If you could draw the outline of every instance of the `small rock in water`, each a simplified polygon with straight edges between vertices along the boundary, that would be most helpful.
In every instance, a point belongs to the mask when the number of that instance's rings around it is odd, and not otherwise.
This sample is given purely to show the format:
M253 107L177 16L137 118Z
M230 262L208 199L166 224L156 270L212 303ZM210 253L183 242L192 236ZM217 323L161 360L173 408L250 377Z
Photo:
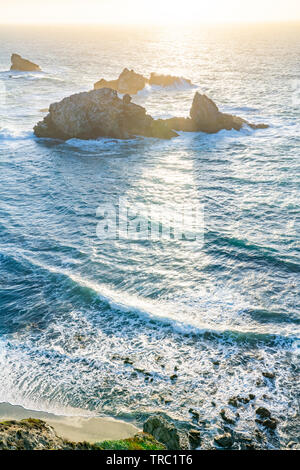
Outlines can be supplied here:
M191 449L195 449L200 445L201 439L200 431L199 430L191 429L188 434L190 445Z
M262 375L266 378L270 379L274 379L275 377L275 373L269 372L263 372Z
M130 358L126 357L124 360L124 364L132 365L133 363L133 362Z
M222 409L220 413L221 416L224 421L229 424L234 424L235 422L235 418L233 414L228 410Z
M154 85L166 87L174 85L179 85L185 82L186 83L191 86L192 86L192 82L190 80L180 77L168 75L160 75L152 72L149 81L149 85Z
M230 433L224 433L226 434L216 436L214 439L215 443L224 448L230 448L233 444L233 439Z
M271 416L271 414L269 410L263 407L260 407L256 409L256 414L263 418L270 418Z
M239 404L237 398L238 397L232 397L228 400L228 404L232 406L237 408L238 406L239 408Z
M10 70L23 71L41 71L41 68L36 64L28 60L23 58L18 54L12 54L11 59L11 66Z
M277 427L277 420L276 420L273 418L269 418L265 419L261 419L263 420L257 419L255 420L257 423L262 425L267 428L271 430L275 430Z
M191 413L194 419L199 420L200 416L199 412L198 412L195 410L191 408L189 409L189 413Z

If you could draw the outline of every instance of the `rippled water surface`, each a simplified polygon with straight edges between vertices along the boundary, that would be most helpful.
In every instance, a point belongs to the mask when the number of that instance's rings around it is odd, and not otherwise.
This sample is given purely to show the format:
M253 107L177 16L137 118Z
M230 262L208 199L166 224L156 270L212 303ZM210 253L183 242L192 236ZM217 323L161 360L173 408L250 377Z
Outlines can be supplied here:
M109 415L141 421L156 410L182 422L192 422L191 408L199 412L204 444L208 446L214 435L225 427L219 414L232 396L255 394L255 400L241 408L234 429L246 434L255 430L255 406L266 406L280 422L276 434L266 434L264 447L283 447L299 434L299 359L297 352L299 333L299 182L300 26L181 30L143 30L2 28L0 36L0 400L34 409L71 414ZM184 133L172 141L139 139L123 142L107 139L86 142L74 139L67 142L34 139L32 126L44 116L49 104L72 93L91 89L95 80L116 78L125 66L147 75L152 71L186 76L198 89L213 98L222 110L242 116L251 121L271 124L268 130L223 131L216 135ZM116 204L121 197L127 200L133 208L140 204L178 212L184 203L204 207L204 243L181 240L98 239L96 209L106 203ZM184 86L175 89L147 88L132 100L146 107L152 117L187 116L196 89ZM43 73L9 72L10 53L17 52L41 65ZM275 379L263 377L264 372L275 373Z

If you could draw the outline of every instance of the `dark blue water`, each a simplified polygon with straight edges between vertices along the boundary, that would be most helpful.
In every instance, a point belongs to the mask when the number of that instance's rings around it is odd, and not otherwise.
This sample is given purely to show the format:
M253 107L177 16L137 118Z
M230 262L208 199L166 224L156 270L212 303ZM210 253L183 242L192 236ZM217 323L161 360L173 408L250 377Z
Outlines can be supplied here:
M248 30L140 31L7 29L0 30L0 178L0 401L66 414L104 414L138 420L157 410L181 421L191 421L190 408L199 410L204 441L209 442L222 427L219 414L231 396L255 394L255 402L243 408L235 428L246 434L256 430L255 407L262 404L281 422L275 436L266 435L265 447L282 447L296 437L299 420L299 182L299 28L252 28ZM270 126L268 130L221 132L217 135L183 134L169 142L144 139L120 142L112 140L56 142L35 140L31 127L44 116L50 103L74 92L90 89L98 78L115 78L125 65L145 74L156 71L186 76L218 103L221 109ZM97 236L99 208L116 203L126 200L131 209L162 208L166 219L186 206L197 207L204 216L204 226L194 229L195 241L168 237L156 240L133 237L103 240ZM175 89L148 88L133 99L155 116L187 115L195 90L185 86ZM43 74L8 73L10 52L18 52L42 65ZM274 371L275 379L269 380L261 374Z

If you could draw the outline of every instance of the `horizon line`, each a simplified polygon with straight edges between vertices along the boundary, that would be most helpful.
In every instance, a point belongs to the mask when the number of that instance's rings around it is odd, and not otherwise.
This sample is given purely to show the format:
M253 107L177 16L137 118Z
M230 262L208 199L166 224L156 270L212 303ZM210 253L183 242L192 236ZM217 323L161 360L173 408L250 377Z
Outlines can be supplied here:
M66 22L66 23L58 21L58 22L51 21L47 22L10 22L10 21L2 23L0 19L0 26L114 26L118 27L121 26L158 26L158 27L165 26L194 26L213 25L217 26L222 25L222 26L239 25L266 25L295 24L300 23L300 17L299 19L273 20L251 20L243 21L245 20L227 21L199 21L173 22L170 23L166 22L144 22L142 21L130 23L120 22L121 23L113 22Z

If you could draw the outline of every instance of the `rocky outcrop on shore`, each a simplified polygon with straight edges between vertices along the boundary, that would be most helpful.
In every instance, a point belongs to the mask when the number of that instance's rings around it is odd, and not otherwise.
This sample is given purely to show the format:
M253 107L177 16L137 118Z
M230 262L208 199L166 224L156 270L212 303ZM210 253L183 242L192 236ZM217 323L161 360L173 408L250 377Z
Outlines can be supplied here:
M10 70L15 71L41 71L41 70L40 66L28 60L23 58L18 54L12 54L11 59L11 66Z
M270 127L265 124L253 124L244 119L234 115L227 114L220 112L216 104L204 94L196 92L194 96L189 118L175 117L163 121L169 128L177 131L194 132L216 133L222 130L230 130L234 129L238 131L244 126L248 126L253 129L264 129Z
M87 139L95 139L101 137L110 137L120 139L127 139L136 136L141 136L165 139L169 139L178 135L173 130L161 121L155 121L151 116L147 114L145 108L131 102L130 96L126 95L120 100L116 91L109 88L104 88L97 90L75 94L66 98L58 103L51 104L49 110L49 114L40 122L34 127L34 132L37 137L62 139L67 140L72 138Z
M31 418L26 420L16 421L5 421L0 423L0 450L58 450L87 449L91 446L87 443L82 443L74 444L63 439L56 434L53 428L43 421Z
M176 85L180 85L184 83L192 86L192 82L190 80L179 77L168 75L164 75L153 73L151 73L150 78L147 78L142 75L137 73L133 70L128 70L126 67L121 73L118 79L109 81L102 79L98 81L94 84L94 89L110 88L119 92L119 93L136 94L140 91L144 89L147 84L151 85L155 85L165 87Z
M42 420L29 418L19 421L8 421L0 422L0 450L164 450L165 446L157 441L151 435L144 433L139 433L131 438L113 441L108 441L92 444L85 442L72 442L58 436L52 427Z
M153 416L148 419L144 424L143 431L152 435L160 442L164 444L168 450L190 450L190 444L188 435L185 431L181 431L172 424L165 419L160 416Z

